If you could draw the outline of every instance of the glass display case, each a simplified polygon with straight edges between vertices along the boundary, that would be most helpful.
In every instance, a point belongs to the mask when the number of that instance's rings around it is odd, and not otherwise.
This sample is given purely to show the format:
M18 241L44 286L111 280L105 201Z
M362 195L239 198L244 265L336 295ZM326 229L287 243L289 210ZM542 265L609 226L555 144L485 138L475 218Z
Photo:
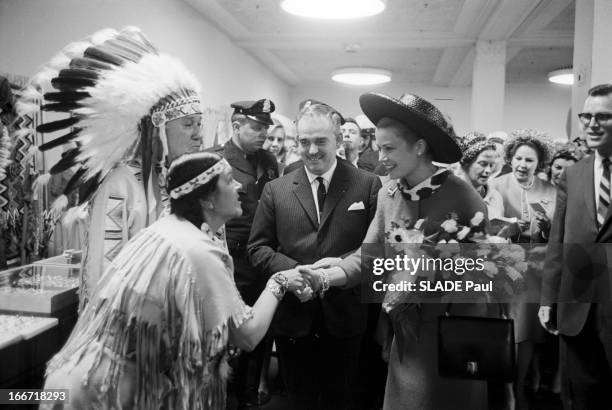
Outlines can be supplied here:
M0 272L0 364L0 388L25 387L40 386L46 362L58 351L69 335L77 319L78 299L78 289L80 278L80 252L68 251L62 255Z
M27 314L37 314L50 315L68 306L78 303L77 291L79 284L80 263L72 263L72 260L60 255L60 256L0 272L0 312L5 313L9 312Z

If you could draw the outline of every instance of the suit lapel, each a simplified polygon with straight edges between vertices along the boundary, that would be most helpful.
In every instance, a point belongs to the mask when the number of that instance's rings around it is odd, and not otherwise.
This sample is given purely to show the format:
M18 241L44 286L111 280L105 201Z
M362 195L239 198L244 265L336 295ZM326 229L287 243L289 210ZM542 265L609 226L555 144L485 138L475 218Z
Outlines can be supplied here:
M301 167L292 173L294 177L293 181L294 187L293 191L304 210L312 223L314 227L318 227L318 219L316 213L316 208L310 184L306 175L305 168Z
M329 218L341 197L344 195L348 187L348 171L346 167L353 165L348 165L339 160L338 159L337 166L330 182L325 201L322 214L320 227L324 225Z

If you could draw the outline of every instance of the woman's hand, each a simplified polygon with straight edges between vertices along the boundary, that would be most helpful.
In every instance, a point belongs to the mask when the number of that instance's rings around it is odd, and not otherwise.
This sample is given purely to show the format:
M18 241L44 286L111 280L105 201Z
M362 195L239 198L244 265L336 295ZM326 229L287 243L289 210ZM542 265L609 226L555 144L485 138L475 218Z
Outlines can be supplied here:
M316 262L308 266L314 269L323 268L327 268L333 266L337 266L342 260L342 258L334 257L325 257L327 258L323 258Z
M309 285L308 284L298 270L295 268L276 273L275 275L280 275L284 276L287 280L286 290L294 293L298 290L301 290Z
M521 232L523 232L527 231L530 227L530 221L522 220L518 220L517 223Z
M546 216L546 214L540 212L536 212L536 223L538 228L543 235L544 237L548 237L549 233L550 233L551 223L550 219Z
M300 267L299 272L308 283L315 293L321 290L322 284L322 277L321 279L322 269L315 269L308 267Z

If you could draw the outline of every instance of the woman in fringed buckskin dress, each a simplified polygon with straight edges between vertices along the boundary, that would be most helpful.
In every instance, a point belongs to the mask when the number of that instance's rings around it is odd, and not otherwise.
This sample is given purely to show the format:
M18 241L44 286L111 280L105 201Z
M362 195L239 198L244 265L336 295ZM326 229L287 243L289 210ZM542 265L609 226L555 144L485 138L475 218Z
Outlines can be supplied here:
M276 308L285 291L302 289L303 281L299 275L275 273L252 309L243 302L233 281L233 265L223 237L223 223L241 213L237 191L240 185L233 179L230 165L215 153L185 154L174 162L169 172L168 185L171 213L142 231L125 246L105 272L66 345L49 363L45 389L69 389L69 402L47 404L45 408L60 409L225 409L228 369L229 343L250 351L265 335Z

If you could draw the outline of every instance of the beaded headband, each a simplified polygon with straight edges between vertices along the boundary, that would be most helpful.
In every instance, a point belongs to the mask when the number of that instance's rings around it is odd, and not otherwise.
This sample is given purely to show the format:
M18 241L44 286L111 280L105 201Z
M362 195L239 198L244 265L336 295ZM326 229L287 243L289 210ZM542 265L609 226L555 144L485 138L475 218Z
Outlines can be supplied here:
M159 128L164 124L170 121L190 115L195 114L202 114L202 108L200 98L195 92L191 95L183 96L180 98L174 99L168 103L154 108L151 115L151 119L154 126Z
M190 193L200 186L204 185L214 177L221 174L226 170L232 168L225 159L222 159L214 165L202 173L181 185L173 189L170 193L170 197L173 199L177 199L185 195Z

